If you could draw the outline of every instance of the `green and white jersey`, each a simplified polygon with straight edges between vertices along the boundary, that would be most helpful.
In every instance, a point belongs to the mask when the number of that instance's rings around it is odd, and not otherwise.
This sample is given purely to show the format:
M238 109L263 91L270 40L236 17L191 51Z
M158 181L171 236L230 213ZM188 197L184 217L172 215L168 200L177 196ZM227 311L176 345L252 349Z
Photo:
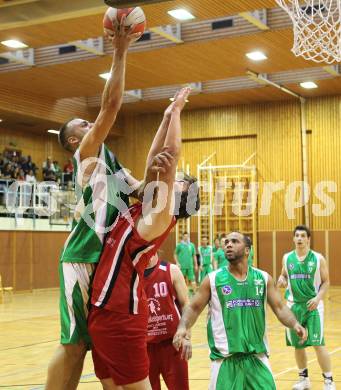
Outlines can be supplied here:
M199 248L198 248L201 259L201 265L206 266L211 265L212 263L212 257L213 253L212 251L212 247L208 245L209 246L203 247L205 246L199 246Z
M193 268L193 256L195 256L195 247L193 243L189 242L181 241L181 242L177 244L175 250L175 254L177 255L178 261L181 267L181 268L186 269Z
M268 274L256 268L248 266L248 275L244 281L239 281L229 272L228 267L221 268L209 274L211 293L209 316L207 327L208 340L211 360L223 359L233 354L242 353L248 354L253 353L268 353L268 347L266 333L266 316L267 288Z
M112 152L103 144L98 157L84 160L81 164L79 149L75 152L73 159L75 178L75 186L77 201L77 205L75 210L71 233L65 243L60 259L61 262L94 263L98 262L101 254L104 238L118 216L118 212L125 212L129 204L128 194L130 190L128 185L124 180L125 176L118 161ZM86 177L83 173L85 167L83 166L90 161L96 162L96 166L90 177Z
M224 250L221 248L219 248L215 251L214 256L214 257L217 262L217 267L220 268L228 265L228 261L225 256Z
M319 290L321 284L320 267L320 262L321 254L314 251L310 250L302 262L298 257L295 250L284 255L284 264L288 277L288 289L287 287L286 297L289 303L305 303L316 296Z

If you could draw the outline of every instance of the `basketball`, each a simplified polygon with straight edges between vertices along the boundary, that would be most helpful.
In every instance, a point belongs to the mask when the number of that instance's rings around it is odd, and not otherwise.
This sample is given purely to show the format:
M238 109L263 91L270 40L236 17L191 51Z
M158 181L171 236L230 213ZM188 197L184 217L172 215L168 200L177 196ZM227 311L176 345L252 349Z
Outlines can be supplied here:
M145 15L141 7L135 7L119 9L109 7L106 12L104 16L103 23L104 32L112 37L115 33L114 26L113 26L115 22L120 23L123 16L126 16L126 19L123 25L128 28L132 25L136 25L135 26L131 33L144 33L146 26L146 20Z

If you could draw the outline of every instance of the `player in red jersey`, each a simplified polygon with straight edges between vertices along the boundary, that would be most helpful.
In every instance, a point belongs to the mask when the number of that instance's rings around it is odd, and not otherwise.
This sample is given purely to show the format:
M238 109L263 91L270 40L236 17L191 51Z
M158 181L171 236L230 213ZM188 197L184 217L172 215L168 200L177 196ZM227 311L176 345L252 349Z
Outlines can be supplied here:
M174 264L167 263L159 260L158 255L154 255L151 259L144 273L144 288L147 296L149 311L147 334L147 340L148 354L150 366L149 371L149 378L153 390L161 390L160 379L161 374L169 390L189 390L188 377L188 365L187 361L191 356L191 346L190 337L185 339L186 345L180 352L175 350L172 344L172 339L176 332L183 308L189 303L187 286L183 275L179 268Z
M95 371L105 390L115 389L119 386L124 389L145 390L151 389L148 377L149 369L146 332L148 320L148 308L146 296L143 287L144 271L150 259L157 251L179 218L187 218L199 209L198 187L195 179L187 175L176 179L176 169L181 147L181 130L180 115L190 92L190 88L184 88L175 97L174 101L167 109L153 142L147 158L147 163L161 153L168 166L167 172L161 172L156 186L152 178L147 178L143 203L138 203L129 208L127 213L119 215L107 237L100 261L94 278L88 327L93 344L92 351Z

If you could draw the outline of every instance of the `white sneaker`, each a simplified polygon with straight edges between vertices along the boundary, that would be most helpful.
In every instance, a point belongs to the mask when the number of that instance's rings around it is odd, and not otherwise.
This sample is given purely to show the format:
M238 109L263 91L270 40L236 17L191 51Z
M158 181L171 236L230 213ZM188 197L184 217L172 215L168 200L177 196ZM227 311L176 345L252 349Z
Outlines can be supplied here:
M309 378L307 377L299 377L299 381L292 387L292 390L304 390L309 389L311 388L311 384Z
M332 381L329 379L325 379L324 381L324 385L323 389L326 390L336 390L336 387L334 381Z

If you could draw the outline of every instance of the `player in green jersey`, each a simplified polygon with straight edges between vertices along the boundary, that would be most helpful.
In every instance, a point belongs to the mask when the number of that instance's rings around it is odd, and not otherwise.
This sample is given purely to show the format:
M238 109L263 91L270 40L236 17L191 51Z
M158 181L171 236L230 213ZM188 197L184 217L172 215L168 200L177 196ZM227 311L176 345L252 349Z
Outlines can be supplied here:
M212 265L213 255L212 248L208 243L208 237L204 236L202 238L202 245L198 247L198 249L200 256L200 280L199 278L200 284L203 279L204 281L205 276L213 270Z
M195 273L198 268L196 257L196 252L194 244L190 242L188 232L183 232L182 239L176 246L174 254L175 259L183 274L186 282L186 286L191 286L193 292L195 289Z
M177 349L186 347L184 341L187 331L191 328L206 305L210 303L209 318L207 328L208 341L210 349L211 373L210 390L270 390L276 388L268 360L268 348L266 334L266 303L269 303L273 311L281 323L294 330L302 340L306 340L306 330L301 326L292 313L282 300L270 275L263 271L248 265L248 257L251 246L250 238L236 231L227 235L224 242L224 250L228 265L211 273L206 277L189 305L184 311L176 334L173 340L174 345Z
M300 225L295 228L293 241L295 245L295 250L285 254L283 258L283 264L282 271L277 284L282 287L287 287L286 296L288 306L302 324L308 331L308 337L306 341L303 345L299 344L295 335L288 328L286 333L287 345L295 347L295 355L296 361L299 371L299 380L293 387L294 390L299 390L310 389L311 385L308 375L307 362L306 347L313 346L324 377L324 390L331 390L336 388L333 379L331 369L331 360L324 343L323 314L324 310L323 303L323 299L329 287L329 276L326 262L322 255L310 249L310 231L305 225Z
M112 70L112 76L107 82L103 92L100 112L94 123L77 118L66 122L60 129L59 140L64 149L74 153L77 205L74 215L72 230L65 244L61 255L59 267L60 281L60 301L61 343L49 364L46 390L76 389L79 382L85 356L90 340L87 329L88 304L90 284L95 266L99 259L105 234L109 231L119 212L124 212L128 205L128 193L134 195L132 188L139 188L139 182L123 170L116 158L103 144L115 120L121 105L124 88L126 56L130 43L136 40L140 34L133 34L124 28L124 17L121 24L115 26L116 34L112 42L114 50ZM163 153L158 161L152 162L161 165L167 160L167 153Z

